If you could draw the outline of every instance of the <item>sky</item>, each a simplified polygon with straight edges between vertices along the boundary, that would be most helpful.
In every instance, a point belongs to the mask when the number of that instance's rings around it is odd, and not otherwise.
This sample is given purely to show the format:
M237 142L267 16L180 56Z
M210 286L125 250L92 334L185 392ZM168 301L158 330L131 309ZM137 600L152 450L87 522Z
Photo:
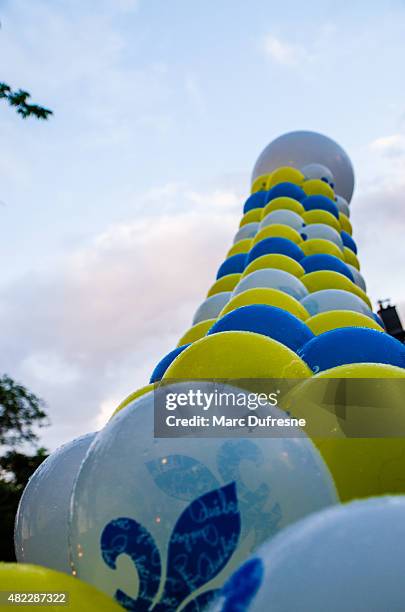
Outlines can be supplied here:
M77 436L101 428L118 404L131 392L146 384L157 361L177 344L211 284L236 232L255 160L268 142L285 132L297 129L317 130L337 140L350 155L357 175L351 218L371 301L388 297L405 313L405 278L402 267L405 259L405 81L402 77L405 52L405 2L399 1L372 3L359 0L351 3L248 0L208 0L201 2L179 0L0 0L0 80L31 92L33 101L52 109L55 115L46 123L29 119L24 121L3 103L0 107L0 368L45 399L52 425L41 431L41 443L51 449Z

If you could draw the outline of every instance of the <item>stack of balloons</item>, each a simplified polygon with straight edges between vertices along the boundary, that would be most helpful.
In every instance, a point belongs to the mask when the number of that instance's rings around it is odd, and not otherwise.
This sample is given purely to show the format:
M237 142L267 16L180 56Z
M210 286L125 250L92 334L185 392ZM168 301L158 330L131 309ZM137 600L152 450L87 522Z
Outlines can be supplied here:
M39 581L37 590L80 590L81 609L107 610L119 607L139 611L245 611L299 612L404 610L405 594L402 572L405 555L405 439L401 437L312 437L306 434L264 438L154 438L154 388L166 380L176 392L200 386L199 380L300 379L308 389L323 379L405 379L405 346L388 334L372 307L361 271L349 216L354 184L353 168L344 150L331 139L313 132L293 132L274 140L261 154L253 172L251 194L246 200L239 228L212 287L194 315L193 325L153 370L149 384L133 393L117 409L104 430L77 439L52 454L32 477L23 495L16 520L16 553L20 564L0 568L4 584L30 588L34 579ZM403 396L378 399L388 409L387 418L403 422ZM271 409L276 416L283 413L283 405Z

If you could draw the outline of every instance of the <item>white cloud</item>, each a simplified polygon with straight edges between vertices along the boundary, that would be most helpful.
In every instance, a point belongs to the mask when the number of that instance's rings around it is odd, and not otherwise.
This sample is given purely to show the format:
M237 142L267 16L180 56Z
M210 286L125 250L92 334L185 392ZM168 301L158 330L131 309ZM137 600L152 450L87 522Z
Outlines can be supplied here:
M298 65L306 61L310 58L310 54L304 47L286 42L271 34L268 34L264 39L263 44L263 48L267 56L273 61L281 65L292 66Z
M399 133L384 137L381 137L376 139L370 143L370 149L379 153L386 157L393 158L401 157L405 155L405 136Z

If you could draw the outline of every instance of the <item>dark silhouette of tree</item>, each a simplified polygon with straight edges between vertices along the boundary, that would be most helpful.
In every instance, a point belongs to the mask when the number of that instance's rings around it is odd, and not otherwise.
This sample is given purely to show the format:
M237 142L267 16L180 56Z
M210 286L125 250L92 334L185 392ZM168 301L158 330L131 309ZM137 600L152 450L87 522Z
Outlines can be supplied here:
M15 108L16 112L24 119L25 119L31 116L41 120L47 120L53 113L52 111L38 105L29 103L28 101L31 97L29 93L21 89L13 91L10 86L5 83L0 82L0 99L4 99L10 106Z
M48 424L48 418L44 408L44 402L22 385L16 382L7 375L2 375L0 379L0 444L6 448L0 459L0 561L15 561L13 536L15 516L20 498L28 479L47 456L47 450L41 447L35 450L33 455L26 454L15 449L20 445L29 443L35 447L38 441L38 436L35 429Z

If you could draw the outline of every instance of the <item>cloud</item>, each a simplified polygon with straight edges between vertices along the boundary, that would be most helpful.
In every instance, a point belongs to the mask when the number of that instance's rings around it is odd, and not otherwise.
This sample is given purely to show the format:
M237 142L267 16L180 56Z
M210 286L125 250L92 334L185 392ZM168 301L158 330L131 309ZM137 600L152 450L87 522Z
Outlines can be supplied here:
M241 196L217 185L214 189L197 191L186 184L173 183L151 190L142 196L140 204L155 211L163 197L167 199L168 210L110 225L64 258L62 265L56 264L52 269L16 279L1 288L0 295L0 324L2 331L0 338L0 370L21 381L46 400L53 425L40 433L44 443L52 447L81 434L101 427L117 405L131 392L148 383L150 374L159 359L176 345L179 338L191 324L192 317L199 304L203 301L236 231L241 210Z
M399 133L389 136L385 137L381 137L376 139L370 143L370 150L377 152L386 157L390 158L394 158L403 157L405 154L405 136Z
M264 39L263 44L263 48L266 55L273 61L278 64L288 66L293 66L298 65L310 58L310 55L304 47L288 43L269 33Z

